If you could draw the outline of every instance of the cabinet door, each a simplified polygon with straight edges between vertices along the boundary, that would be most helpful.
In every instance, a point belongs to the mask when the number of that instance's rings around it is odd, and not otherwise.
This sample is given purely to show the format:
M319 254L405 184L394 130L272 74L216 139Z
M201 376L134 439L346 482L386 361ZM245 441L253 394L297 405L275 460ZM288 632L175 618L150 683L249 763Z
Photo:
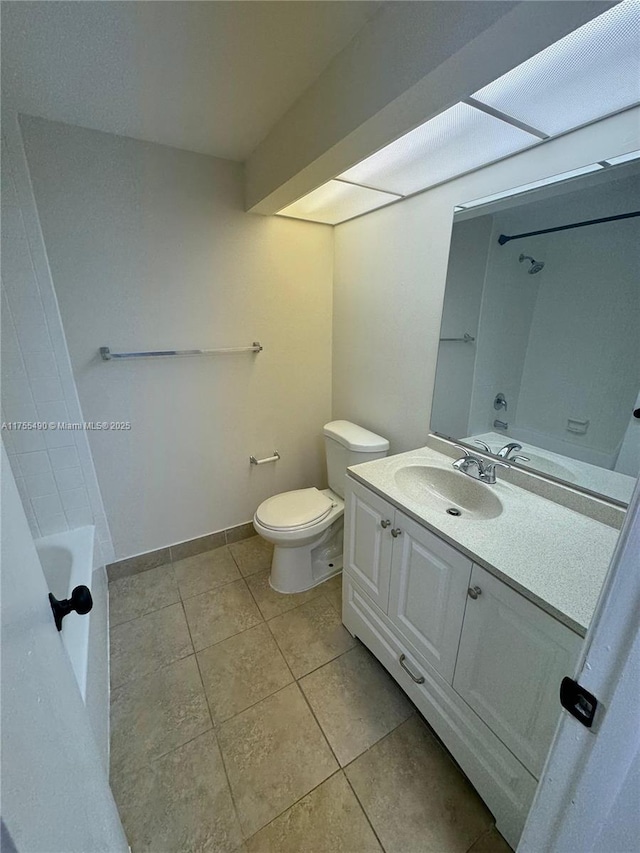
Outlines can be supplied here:
M395 513L395 509L381 498L358 483L347 479L347 486L345 496L345 541L344 568L353 575L362 588L383 611L387 611L392 544L391 531Z
M472 570L472 561L398 510L394 527L402 532L394 541L388 615L407 640L448 682L452 682L465 607L467 590Z
M470 587L478 587L480 591L476 600L468 596L454 680L454 688L535 776L539 777L560 714L559 689L563 676L571 674L583 640L572 631L484 570L474 564Z

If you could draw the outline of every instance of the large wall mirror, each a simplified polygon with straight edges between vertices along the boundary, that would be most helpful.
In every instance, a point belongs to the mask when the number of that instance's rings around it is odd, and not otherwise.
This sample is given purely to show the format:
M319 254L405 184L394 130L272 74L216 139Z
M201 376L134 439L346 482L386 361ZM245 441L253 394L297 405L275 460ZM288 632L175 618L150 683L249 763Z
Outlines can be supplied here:
M640 465L640 162L637 158L614 158L573 174L491 198L462 203L455 212L445 295L431 423L431 431L478 450L483 445L511 462L621 504L629 503Z

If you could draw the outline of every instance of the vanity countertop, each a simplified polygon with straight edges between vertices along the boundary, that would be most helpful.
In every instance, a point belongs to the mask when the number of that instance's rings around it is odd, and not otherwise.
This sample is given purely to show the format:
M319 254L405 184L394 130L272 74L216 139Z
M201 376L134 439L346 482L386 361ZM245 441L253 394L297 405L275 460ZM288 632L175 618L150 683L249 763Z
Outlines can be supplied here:
M501 501L504 508L501 514L491 519L476 519L466 515L455 517L410 497L396 484L395 473L409 465L425 465L452 471L451 458L426 447L351 467L347 470L351 477L365 485L451 544L470 558L580 635L585 635L595 608L619 534L617 530L526 490L500 480L500 469L496 485L486 485ZM465 473L456 472L456 477L469 478Z

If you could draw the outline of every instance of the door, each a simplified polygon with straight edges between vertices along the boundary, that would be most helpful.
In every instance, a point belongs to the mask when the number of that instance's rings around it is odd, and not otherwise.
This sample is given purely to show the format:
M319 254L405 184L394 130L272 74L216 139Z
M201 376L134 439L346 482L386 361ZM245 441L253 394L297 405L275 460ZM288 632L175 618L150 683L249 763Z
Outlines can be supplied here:
M471 560L402 513L397 511L395 521L396 537L394 541L388 615L405 638L448 682L452 683L472 566Z
M90 727L86 711L67 656L55 626L48 599L48 591L3 445L1 460L2 501L1 584L1 696L1 756L3 840L9 836L17 853L126 853L128 846Z
M560 713L558 696L561 679L574 668L582 643L579 636L480 567L474 564L471 579L471 587L476 597L468 597L454 679L454 688L526 767L539 779Z
M374 602L386 613L388 602L392 544L393 540L391 536L395 511L393 507L384 500L358 483L347 478L346 484L347 488L345 506L345 544L344 567L354 578Z

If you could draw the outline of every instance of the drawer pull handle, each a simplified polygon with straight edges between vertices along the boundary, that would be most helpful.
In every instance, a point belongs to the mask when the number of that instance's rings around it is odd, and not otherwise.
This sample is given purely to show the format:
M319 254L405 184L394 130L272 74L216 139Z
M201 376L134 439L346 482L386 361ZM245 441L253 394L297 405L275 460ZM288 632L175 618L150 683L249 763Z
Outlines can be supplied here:
M414 682L418 684L421 684L425 682L425 676L416 677L409 669L405 663L406 657L404 653L399 656L399 662L401 666L409 675Z
M390 526L391 522L390 520L381 520L381 522L380 523L382 528L385 529Z
M468 588L468 593L469 597L475 600L482 594L481 588L477 586Z
M400 528L395 528L391 530L391 535L395 538L396 538L401 535L402 532Z

